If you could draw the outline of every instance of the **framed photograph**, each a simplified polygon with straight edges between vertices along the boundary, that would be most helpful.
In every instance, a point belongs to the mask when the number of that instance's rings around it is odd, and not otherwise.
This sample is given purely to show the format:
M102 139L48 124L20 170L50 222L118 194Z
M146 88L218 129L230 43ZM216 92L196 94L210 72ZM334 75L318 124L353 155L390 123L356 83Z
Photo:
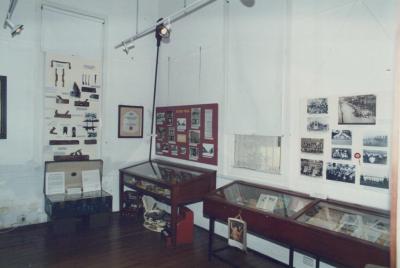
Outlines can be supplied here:
M373 187L385 189L388 189L389 187L389 178L386 176L375 176L362 174L361 176L360 174L360 185L368 186Z
M332 140L332 144L337 145L352 145L352 132L349 130L332 130L332 135L331 133Z
M213 158L214 156L214 144L210 144L204 143L202 145L202 156L206 158Z
M301 152L305 153L309 153L322 154L323 152L324 143L323 139L311 138L301 138Z
M380 135L368 134L363 136L363 146L367 146L382 147L387 147L388 145L388 136L386 135Z
M363 163L374 164L379 164L386 165L387 161L387 153L386 151L374 150L363 150Z
M136 106L118 105L118 138L143 138L143 106Z
M315 160L305 159L301 159L301 175L303 175L313 177L322 177L323 169L323 161L321 160Z
M338 181L342 182L351 183L355 183L355 171L356 167L357 166L348 164L332 163L328 163L327 166L327 170L326 172L328 181L329 180Z
M328 114L328 103L327 98L318 98L314 99L308 99L307 102L307 113L310 114Z
M333 159L344 160L351 160L352 156L352 150L349 148L332 148L332 155L331 155Z
M247 234L247 226L246 222L240 219L236 218L228 218L228 244L231 246L236 247L240 249L245 251L246 250L247 238L246 240Z
M358 95L360 96L339 97L338 118L338 124L365 124L367 125L372 124L376 124L376 95Z
M7 80L6 76L0 76L0 139L6 139L7 135L6 136L7 118Z
M307 130L311 132L323 132L328 131L329 128L328 119L327 117L310 117L308 118L307 119Z

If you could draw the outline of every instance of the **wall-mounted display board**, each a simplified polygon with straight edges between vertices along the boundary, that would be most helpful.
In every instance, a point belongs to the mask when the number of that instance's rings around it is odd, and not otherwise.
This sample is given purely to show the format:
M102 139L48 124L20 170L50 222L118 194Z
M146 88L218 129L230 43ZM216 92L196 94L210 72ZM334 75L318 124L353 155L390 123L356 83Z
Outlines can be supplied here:
M218 157L218 104L201 104L197 105L176 106L160 107L156 107L156 154L171 157L199 162L208 164L217 165Z
M100 61L96 60L88 60L75 56L59 55L47 52L45 66L44 121L44 160L49 161L84 160L99 158L100 146L100 134L99 129L100 123L101 101L101 82L102 82Z

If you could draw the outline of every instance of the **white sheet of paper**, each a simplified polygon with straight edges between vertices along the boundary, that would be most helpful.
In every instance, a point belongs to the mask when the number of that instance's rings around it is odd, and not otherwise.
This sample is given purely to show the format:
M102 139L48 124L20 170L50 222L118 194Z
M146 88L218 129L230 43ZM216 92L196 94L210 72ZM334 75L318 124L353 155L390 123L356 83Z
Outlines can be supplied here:
M211 109L205 109L205 125L204 134L204 138L208 140L212 140L213 139L212 126L213 122L212 120L213 114L213 110Z
M96 170L83 170L82 173L82 180L83 192L100 191L101 189L100 175L100 171L98 169Z
M46 195L59 194L64 194L65 192L65 173L63 172L47 172L46 175L46 180L45 191Z

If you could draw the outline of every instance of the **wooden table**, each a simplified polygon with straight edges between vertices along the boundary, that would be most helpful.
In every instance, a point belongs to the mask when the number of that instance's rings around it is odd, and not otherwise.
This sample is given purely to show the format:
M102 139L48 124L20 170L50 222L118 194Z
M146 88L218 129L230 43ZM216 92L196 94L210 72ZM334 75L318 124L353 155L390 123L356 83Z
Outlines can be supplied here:
M216 189L216 171L207 169L178 164L157 159L140 163L126 168L120 169L120 210L122 210L124 186L130 188L145 195L151 196L158 201L166 204L171 207L171 222L172 244L176 245L177 220L179 213L179 207L182 206L202 201L204 196L212 191Z

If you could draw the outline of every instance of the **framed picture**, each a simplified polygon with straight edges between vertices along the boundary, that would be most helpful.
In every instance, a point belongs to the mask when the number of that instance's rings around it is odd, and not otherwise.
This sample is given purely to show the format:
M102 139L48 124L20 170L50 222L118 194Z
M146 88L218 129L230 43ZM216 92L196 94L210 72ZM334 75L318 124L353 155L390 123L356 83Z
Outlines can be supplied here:
M0 139L6 139L6 134L7 112L7 86L7 80L6 76L0 76Z
M244 251L246 251L247 245L247 224L242 219L234 218L228 218L228 244L231 246L236 247Z
M143 106L136 106L118 105L118 138L143 138Z
M358 95L360 96L339 97L338 118L338 124L363 124L367 125L372 124L376 124L376 95Z

